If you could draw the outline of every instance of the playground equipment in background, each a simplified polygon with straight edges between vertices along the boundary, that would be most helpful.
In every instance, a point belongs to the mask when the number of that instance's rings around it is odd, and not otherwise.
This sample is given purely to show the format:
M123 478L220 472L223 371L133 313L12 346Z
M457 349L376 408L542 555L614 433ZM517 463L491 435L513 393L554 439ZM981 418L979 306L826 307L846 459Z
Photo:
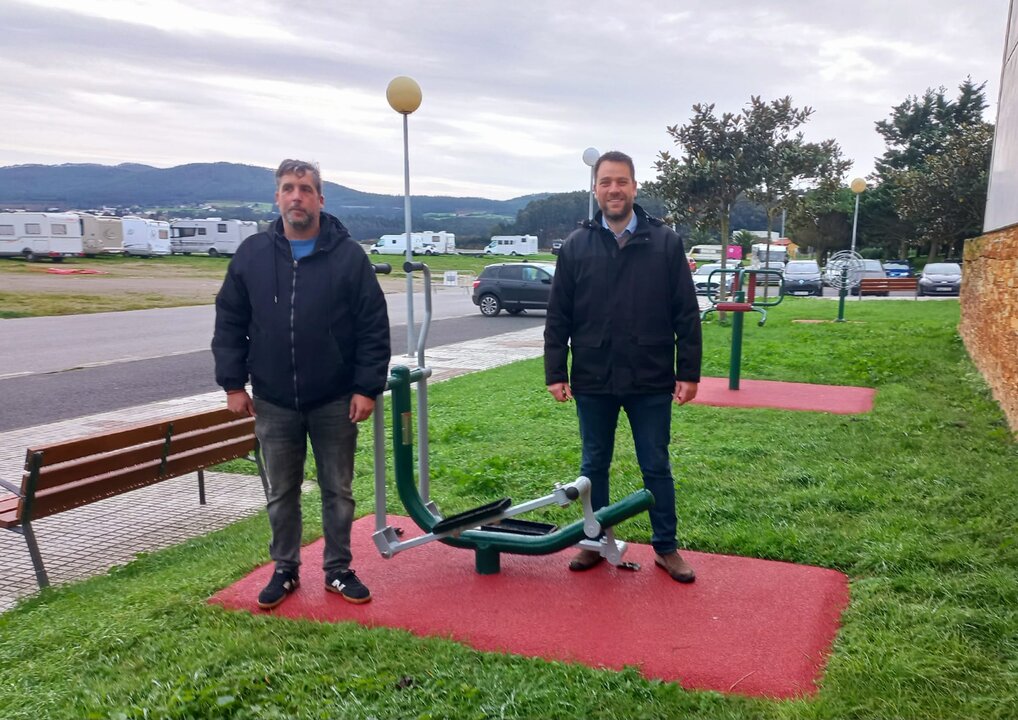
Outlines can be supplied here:
M390 558L399 552L435 541L475 551L475 569L480 574L494 574L500 571L500 553L535 555L549 554L575 545L599 552L610 564L635 571L640 566L622 561L628 543L614 539L613 526L651 507L655 499L649 491L641 489L615 503L594 511L590 499L590 480L582 476L571 482L559 484L547 495L515 505L506 497L444 518L429 495L427 379L433 374L425 359L425 349L432 313L430 268L424 263L404 263L404 271L423 271L425 312L417 344L417 369L395 366L387 382L391 392L393 465L398 496L411 518L425 534L402 540L402 531L386 524L386 471L384 395L377 396L374 416L375 522L374 542L383 558ZM518 515L551 505L565 506L578 500L583 508L583 518L561 528L554 525L518 519ZM411 386L417 383L418 484L414 479L413 414L411 410Z
M825 279L829 285L839 290L839 302L837 322L844 322L844 311L846 296L851 288L859 286L863 275L865 264L861 255L853 250L844 250L833 254L829 259L825 271Z
M705 320L709 314L716 311L733 313L732 328L732 338L729 375L729 390L739 390L741 368L742 340L744 325L744 313L749 312L759 312L762 316L757 325L762 327L766 321L766 308L776 306L782 302L784 295L784 279L781 271L775 269L738 267L740 268L720 268L709 274L707 296L712 305L701 313L701 321ZM775 299L760 301L756 299L757 276L766 276L765 280L776 276L778 283L778 293ZM724 287L725 275L735 273L735 278L732 293L733 300L718 300L717 288ZM722 275L715 286L711 278L716 274ZM748 288L743 290L743 281L748 279Z

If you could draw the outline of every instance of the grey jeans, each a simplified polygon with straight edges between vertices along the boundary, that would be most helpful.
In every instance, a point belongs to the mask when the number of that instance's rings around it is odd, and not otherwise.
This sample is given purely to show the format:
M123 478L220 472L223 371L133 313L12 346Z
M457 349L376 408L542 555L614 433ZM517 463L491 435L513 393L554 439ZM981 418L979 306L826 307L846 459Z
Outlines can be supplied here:
M358 427L349 418L350 396L306 412L289 409L255 398L256 432L263 458L267 479L266 492L267 508L272 536L269 549L277 570L298 571L302 536L301 492L308 437L314 454L322 502L322 520L324 539L323 569L328 574L349 569L351 558L350 538L355 506L352 490L353 467Z

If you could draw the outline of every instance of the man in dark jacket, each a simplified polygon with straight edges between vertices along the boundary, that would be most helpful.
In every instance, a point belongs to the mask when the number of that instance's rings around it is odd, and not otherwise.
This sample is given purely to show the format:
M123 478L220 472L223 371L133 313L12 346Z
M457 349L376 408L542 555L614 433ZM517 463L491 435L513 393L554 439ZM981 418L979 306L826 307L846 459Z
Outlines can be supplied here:
M700 377L702 346L698 306L690 271L680 238L660 220L650 217L635 203L636 187L634 166L630 157L614 150L601 156L595 166L595 194L602 211L571 234L560 249L547 314L545 333L545 369L547 389L559 403L575 398L582 445L581 474L592 480L591 500L595 510L609 503L609 474L619 410L624 409L629 419L644 484L656 500L649 513L657 564L678 582L694 582L696 573L677 552L675 494L668 453L672 401L681 405L695 398ZM597 551L583 549L571 560L570 570L580 571L592 568L604 559ZM566 359L572 353L571 374Z
M351 568L350 536L354 512L352 482L357 423L369 418L374 408L374 398L384 389L390 357L390 333L385 299L368 258L338 219L325 212L318 165L287 159L276 169L276 200L281 214L269 231L251 236L238 248L216 300L215 333L212 342L217 382L226 391L228 408L239 415L255 415L255 427L265 465L267 506L272 536L270 552L276 572L257 598L260 608L274 608L298 587L302 523L300 499L308 437L314 454L321 495L326 589L356 604L370 601L370 593ZM250 378L254 399L244 388Z

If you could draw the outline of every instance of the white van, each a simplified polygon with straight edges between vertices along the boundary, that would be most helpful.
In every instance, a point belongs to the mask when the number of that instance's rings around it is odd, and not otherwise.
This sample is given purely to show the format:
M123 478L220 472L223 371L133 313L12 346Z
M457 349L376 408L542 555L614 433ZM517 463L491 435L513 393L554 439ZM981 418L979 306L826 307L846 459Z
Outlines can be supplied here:
M689 259L699 263L706 262L720 262L722 258L722 245L707 244L707 245L693 245L687 255Z
M210 256L233 255L243 240L259 231L257 222L232 219L226 220L219 218L174 220L170 225L171 233L171 250L175 254L206 253Z
M538 238L533 235L514 235L512 236L492 236L489 244L485 249L485 254L494 255L512 255L510 256L538 254Z
M65 257L82 256L83 251L81 222L76 214L67 213L9 212L0 214L0 256L21 256L30 261L48 257L58 262Z
M98 254L120 252L123 248L123 234L121 218L113 216L98 216L85 213L78 213L81 222L84 254L88 256L94 256Z
M376 244L369 249L370 254L381 254L404 255L406 251L406 234L397 235L382 235ZM416 232L411 234L411 251L413 255L421 254L430 256L439 253L437 246L430 242L426 241L425 237L433 234Z
M171 254L170 229L169 223L165 221L159 221L132 216L122 218L123 240L123 249L126 254L138 256L158 256Z

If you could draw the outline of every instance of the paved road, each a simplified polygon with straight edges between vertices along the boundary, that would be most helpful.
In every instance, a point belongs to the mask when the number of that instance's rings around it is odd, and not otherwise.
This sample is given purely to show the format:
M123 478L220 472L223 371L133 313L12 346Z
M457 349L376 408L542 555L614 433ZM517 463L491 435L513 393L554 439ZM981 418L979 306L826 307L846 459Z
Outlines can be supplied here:
M0 320L0 381L12 377L148 359L208 350L214 324L214 305L196 306L95 314ZM435 320L479 314L465 288L443 288L433 294L433 316ZM407 308L405 292L387 295L391 326L402 326L404 343ZM415 322L419 325L423 317L423 297L415 294Z
M0 368L15 372L0 379L0 432L171 398L184 397L216 390L213 375L213 362L208 346L211 335L212 309L203 307L174 309L184 312L170 313L153 310L92 315L0 321ZM434 307L437 320L433 320L427 346L432 347L542 325L544 312L533 312L513 317L504 314L494 318L483 318L462 289L457 293L436 293ZM388 295L394 358L406 354L405 294ZM415 316L419 327L424 305L416 305ZM12 324L25 326L10 329Z

